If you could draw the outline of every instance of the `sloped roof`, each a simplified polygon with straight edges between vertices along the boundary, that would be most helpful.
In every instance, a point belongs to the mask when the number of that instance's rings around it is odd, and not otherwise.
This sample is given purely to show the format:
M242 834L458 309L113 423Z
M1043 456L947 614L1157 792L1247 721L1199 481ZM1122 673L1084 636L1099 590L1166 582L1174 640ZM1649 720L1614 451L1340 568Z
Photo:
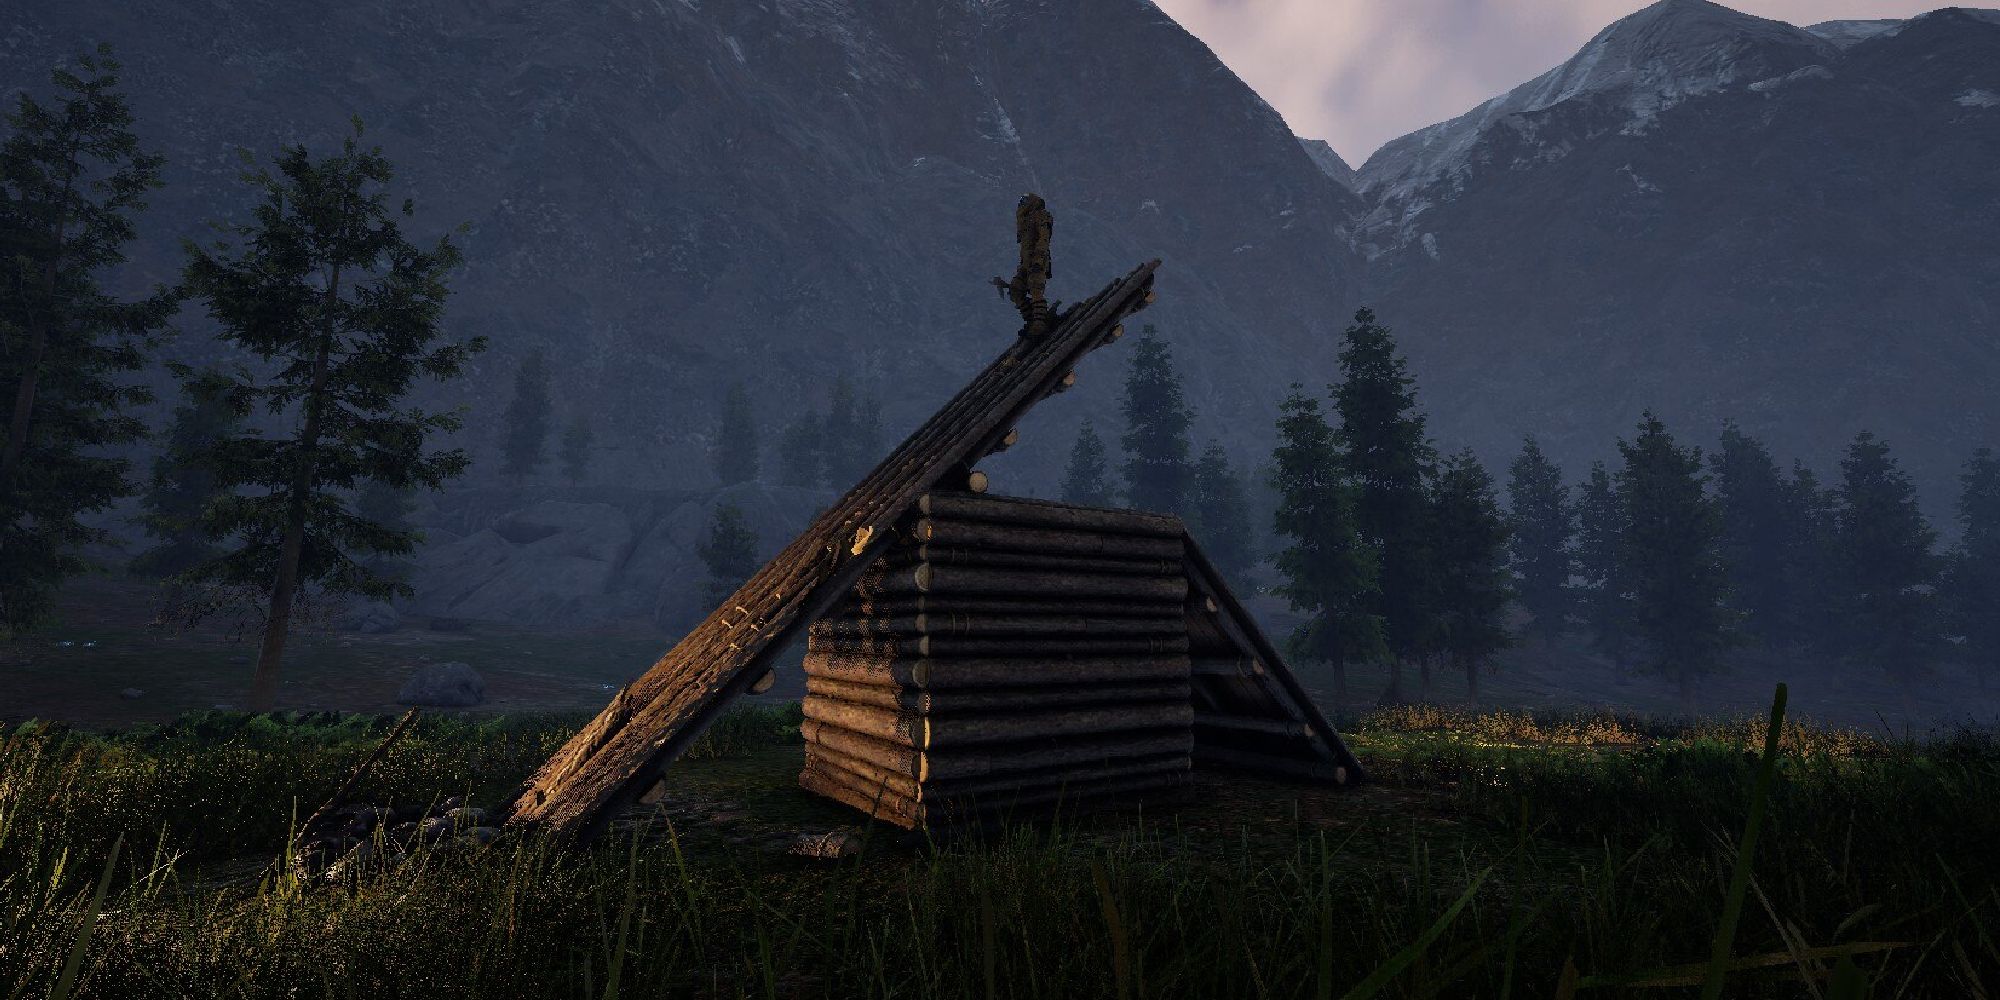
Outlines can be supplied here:
M1018 338L980 374L641 676L617 692L610 704L531 777L512 805L508 823L535 825L559 835L586 840L602 830L611 817L638 798L652 778L683 751L721 711L768 670L773 656L842 597L885 548L893 525L923 493L1008 444L1010 431L1032 405L1067 387L1081 358L1117 337L1122 319L1150 303L1157 260L1141 265L1094 296L1064 312L1046 335Z

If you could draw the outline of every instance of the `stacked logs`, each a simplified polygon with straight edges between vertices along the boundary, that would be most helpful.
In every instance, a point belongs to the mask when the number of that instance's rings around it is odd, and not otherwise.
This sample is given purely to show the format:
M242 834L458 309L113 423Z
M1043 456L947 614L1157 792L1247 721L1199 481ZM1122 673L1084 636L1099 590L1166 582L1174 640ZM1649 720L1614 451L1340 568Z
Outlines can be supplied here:
M1182 526L1174 517L960 493L922 496L896 542L841 606L809 629L804 731L807 755L801 785L907 829L955 825L1014 810L1095 805L1134 792L1181 786L1188 780L1192 739Z

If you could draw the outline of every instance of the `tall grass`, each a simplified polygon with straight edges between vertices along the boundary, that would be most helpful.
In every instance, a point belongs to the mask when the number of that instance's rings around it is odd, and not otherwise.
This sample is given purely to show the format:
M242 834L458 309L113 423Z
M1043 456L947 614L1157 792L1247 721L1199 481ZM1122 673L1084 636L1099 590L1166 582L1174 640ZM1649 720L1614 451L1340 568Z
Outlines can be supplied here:
M215 996L810 997L1552 997L1563 987L1584 995L1623 995L1649 976L1689 996L1706 970L1762 763L1762 735L1740 726L1677 729L1642 720L1596 720L1631 741L1527 740L1518 722L1365 724L1355 742L1380 782L1343 793L1216 777L1185 807L1015 825L982 838L913 845L871 829L862 855L818 862L716 834L731 826L664 814L586 852L519 837L486 849L421 853L398 869L359 868L315 889L267 874L298 802L309 811L381 732L386 719L206 717L163 728L100 736L30 726L0 738L0 996L48 997L76 952L75 997ZM1845 997L1858 981L1876 997L1977 996L1992 990L2000 916L2000 748L1977 734L1937 744L1850 744L1804 735L1806 750L1773 755L1760 847L1746 856L1746 901L1730 952L1727 997ZM388 755L362 796L376 800L466 794L492 801L514 787L574 725L574 719L426 720ZM795 716L765 713L727 719L681 769L683 781L728 792L766 827L843 821L838 809L798 813Z

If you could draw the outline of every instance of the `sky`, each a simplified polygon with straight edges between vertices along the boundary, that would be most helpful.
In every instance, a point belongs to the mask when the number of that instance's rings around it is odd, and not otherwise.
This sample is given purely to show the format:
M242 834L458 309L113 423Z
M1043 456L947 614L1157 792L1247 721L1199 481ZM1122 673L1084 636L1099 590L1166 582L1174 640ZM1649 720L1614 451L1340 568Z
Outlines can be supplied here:
M1384 142L1430 124L1448 120L1566 60L1605 25L1646 5L1645 0L1154 0L1159 6L1200 39L1284 116L1297 135L1325 139L1355 168ZM1744 12L1803 25L1839 19L1901 18L1949 5L1945 0L1739 0L1727 4Z

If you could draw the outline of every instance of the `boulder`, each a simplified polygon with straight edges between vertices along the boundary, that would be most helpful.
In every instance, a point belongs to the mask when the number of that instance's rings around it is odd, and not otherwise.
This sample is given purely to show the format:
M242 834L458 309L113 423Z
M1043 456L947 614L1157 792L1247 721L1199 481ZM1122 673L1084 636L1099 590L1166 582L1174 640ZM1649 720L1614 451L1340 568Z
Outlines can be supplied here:
M366 634L383 634L394 632L401 624L403 616L388 602L366 602L351 609L345 624L349 629Z
M468 707L480 705L486 700L486 685L482 676L468 664L460 661L422 665L416 670L398 692L397 702L408 705L436 707Z
M411 583L417 593L413 610L435 616L536 625L569 625L612 618L606 592L635 535L625 513L611 504L548 501L505 514L486 529L449 544L426 549Z

